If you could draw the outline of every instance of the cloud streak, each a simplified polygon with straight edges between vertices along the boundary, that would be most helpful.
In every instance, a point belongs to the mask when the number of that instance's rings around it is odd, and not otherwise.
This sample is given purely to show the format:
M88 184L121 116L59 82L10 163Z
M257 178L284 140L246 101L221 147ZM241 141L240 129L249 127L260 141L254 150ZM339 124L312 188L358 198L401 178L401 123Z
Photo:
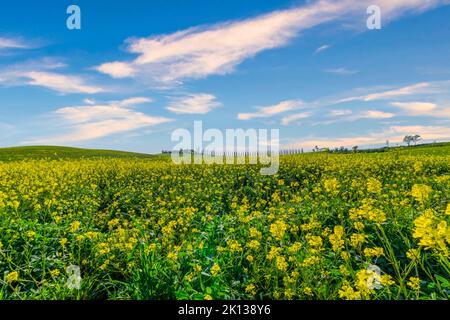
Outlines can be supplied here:
M315 50L315 53L319 53L323 51L328 50L330 47L331 49L331 46L327 44L323 45L319 47Z
M94 94L99 93L107 91L100 87L86 84L82 77L77 76L58 74L57 73L43 72L32 71L24 74L23 77L28 79L26 83L33 86L38 86L47 88L60 93L77 93Z
M221 103L217 101L217 99L214 95L203 93L197 94L191 94L187 96L178 98L172 99L171 103L165 108L172 113L181 114L206 114L217 108L221 107Z
M445 126L407 125L409 126L392 126L377 132L372 132L362 136L357 136L331 137L311 137L299 140L286 144L285 148L302 148L311 149L316 146L330 148L342 147L365 146L381 146L388 140L392 143L401 143L405 135L420 134L424 140L431 141L439 139L444 140L448 140L450 137L450 128Z
M360 72L356 70L352 70L345 67L341 67L339 68L329 69L325 69L324 72L329 73L340 75L351 75L359 73Z
M19 38L0 37L0 50L5 49L29 49L33 48L33 45L27 42L20 38Z
M303 113L298 113L286 116L287 117L283 117L281 121L282 125L288 125L294 122L298 122L298 121L309 117L313 114L310 112L301 112Z
M249 113L239 113L237 117L238 120L250 120L256 118L266 118L270 117L296 109L304 105L300 100L286 100L274 105L263 107L259 107L257 112Z
M368 0L318 0L301 6L285 10L276 11L252 18L239 21L232 21L205 27L196 27L183 30L170 34L158 35L145 38L133 38L128 40L128 51L138 56L133 60L125 61L110 61L96 67L98 71L109 75L114 78L133 77L143 77L164 83L178 83L188 79L195 79L202 78L212 75L223 75L233 72L240 63L264 51L285 46L301 32L326 23L339 21L340 19L365 20L366 16L362 14L372 2ZM377 4L382 8L384 21L387 22L409 12L421 12L449 2L445 0L379 0Z
M104 104L59 108L52 115L54 123L61 123L67 133L48 137L43 137L34 139L24 143L39 144L63 144L88 141L97 139L115 134L133 131L144 128L154 126L172 121L170 118L149 116L132 108L137 104L144 103L152 100L145 98L138 97Z
M74 93L93 94L107 92L108 90L100 86L91 84L86 81L86 76L80 75L68 75L54 71L67 66L65 64L49 58L44 58L36 61L30 61L0 69L0 86L34 86L43 87L63 94Z

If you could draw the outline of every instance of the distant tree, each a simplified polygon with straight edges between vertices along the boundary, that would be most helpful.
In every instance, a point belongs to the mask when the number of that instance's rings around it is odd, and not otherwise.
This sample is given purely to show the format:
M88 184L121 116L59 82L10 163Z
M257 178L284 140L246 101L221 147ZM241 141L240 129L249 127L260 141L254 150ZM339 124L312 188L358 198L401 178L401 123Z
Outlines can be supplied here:
M421 136L416 134L417 135L412 136L412 140L414 143L415 146L419 140L420 141L422 139Z
M421 136L416 134L417 135L408 135L404 137L403 141L409 146L412 144L410 143L414 143L415 146L419 140L420 141L422 139Z
M403 142L405 142L408 146L409 147L411 145L413 137L409 135L408 135L404 137Z
M352 149L354 153L356 153L358 149L358 146L353 146Z

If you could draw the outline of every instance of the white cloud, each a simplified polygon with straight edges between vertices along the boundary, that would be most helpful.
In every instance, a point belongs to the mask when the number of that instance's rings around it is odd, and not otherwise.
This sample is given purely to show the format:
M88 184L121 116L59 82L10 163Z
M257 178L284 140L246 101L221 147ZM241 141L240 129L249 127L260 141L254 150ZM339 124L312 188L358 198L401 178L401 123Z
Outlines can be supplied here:
M61 74L46 72L31 71L23 75L24 77L29 79L26 83L30 85L45 87L58 92L63 93L80 93L93 94L102 92L106 91L103 88L86 84L84 80L80 77L76 76L70 76Z
M331 46L327 44L323 45L319 47L315 50L315 53L319 53L326 50L330 48Z
M386 119L391 118L395 116L395 114L381 111L373 110L367 110L369 111L364 111L357 114L353 117L351 117L351 120L366 119Z
M97 67L98 71L108 74L113 77L141 76L150 78L159 82L176 82L191 78L201 78L211 75L222 75L232 72L237 65L263 51L285 46L302 31L306 30L325 23L342 19L357 19L362 27L366 18L365 12L368 5L372 4L372 0L344 0L340 1L326 0L319 0L291 9L277 11L245 20L228 22L201 28L192 28L165 35L159 35L146 38L136 38L128 40L129 44L128 51L138 56L135 60L108 62ZM427 1L419 0L378 0L377 4L382 8L383 18L385 23L409 12L421 12L448 2L448 0L431 0Z
M32 45L19 38L14 38L0 37L0 50L5 49L28 49L32 48Z
M133 131L138 129L145 128L172 121L173 120L167 118L150 116L132 109L133 103L142 103L144 98L133 98L124 100L112 102L101 105L94 105L80 106L60 108L54 112L54 122L63 124L64 128L70 132L50 137L38 138L27 142L34 144L64 144L92 140L115 134Z
M114 78L124 78L132 76L136 73L135 69L130 65L126 63L120 62L109 62L111 63L106 63L101 65L96 68L97 71L107 74Z
M442 107L435 103L427 102L391 102L390 105L398 108L402 110L404 115L411 116L428 116L440 118L450 118L450 107ZM447 105L449 104L447 101Z
M191 94L187 96L179 98L173 99L166 109L174 113L179 114L206 114L222 105L219 103L214 95L202 93L198 94Z
M356 70L352 70L345 67L339 67L341 68L327 69L323 72L330 73L341 75L350 75L359 73L360 72Z
M390 128L390 131L388 131L395 140L398 141L402 140L405 135L419 134L424 140L429 140L446 139L450 138L450 127L446 126L421 125L410 125L408 126L394 126Z
M257 108L259 112L249 113L239 113L237 117L240 120L249 120L255 118L265 118L273 116L296 109L304 105L301 100L287 100L271 106L261 107Z
M288 125L292 123L292 122L296 122L299 120L304 119L310 117L312 113L310 112L303 112L301 113L293 114L282 118L282 119L281 123L284 125Z
M437 105L433 103L423 102L392 102L391 105L399 108L412 114L421 115L428 114L433 111L437 109Z
M395 89L378 92L370 93L365 95L359 96L350 97L343 99L339 100L338 103L346 102L359 101L364 101L366 102L378 100L385 100L404 96L408 96L426 93L432 89L432 83L423 82Z
M105 88L87 83L86 77L79 75L67 75L55 72L55 70L66 67L66 64L51 58L46 57L38 60L27 61L0 69L0 86L38 86L47 88L60 93L77 93L94 94L108 91Z
M336 109L334 110L330 110L328 114L333 117L338 117L350 115L353 113L352 110L348 109Z
M322 125L331 124L344 121L351 121L351 122L363 119L373 119L378 120L383 119L387 119L395 117L394 113L387 112L376 110L371 110L355 112L351 110L345 109L340 110L332 110L327 114L334 119L323 121L319 121L313 124L316 125Z
M345 147L351 147L356 145L360 146L379 146L384 145L387 140L391 143L401 143L405 135L409 135L418 134L425 140L431 141L436 140L448 140L450 137L450 128L445 126L436 126L412 125L410 126L392 126L382 131L369 133L363 136L352 136L332 138L326 137L321 138L311 137L295 141L286 145L285 148L302 148L311 149L315 147L315 146L333 148L344 146Z
M95 105L96 103L97 102L93 99L87 98L83 100L84 103L88 105Z
M122 107L129 106L137 105L140 104L149 103L153 102L153 99L146 97L134 97L132 98L131 98L123 100L117 102L118 105Z

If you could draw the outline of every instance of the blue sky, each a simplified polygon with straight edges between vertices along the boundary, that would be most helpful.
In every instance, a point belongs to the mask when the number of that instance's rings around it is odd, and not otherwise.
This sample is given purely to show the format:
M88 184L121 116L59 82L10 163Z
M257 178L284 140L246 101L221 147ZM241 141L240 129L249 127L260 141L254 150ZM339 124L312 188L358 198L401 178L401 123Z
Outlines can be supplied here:
M176 144L170 140L171 132L178 128L192 129L194 120L202 120L205 128L280 128L280 142L283 147L296 148L378 145L388 140L395 144L408 134L420 134L424 139L441 141L450 139L450 8L448 0L359 0L285 1L279 0L209 1L140 1L136 0L120 1L87 0L59 1L42 0L34 2L19 0L0 5L0 146L43 144L116 149L154 153ZM376 3L381 9L382 29L368 30L366 7ZM81 8L81 30L68 30L66 8L74 3Z

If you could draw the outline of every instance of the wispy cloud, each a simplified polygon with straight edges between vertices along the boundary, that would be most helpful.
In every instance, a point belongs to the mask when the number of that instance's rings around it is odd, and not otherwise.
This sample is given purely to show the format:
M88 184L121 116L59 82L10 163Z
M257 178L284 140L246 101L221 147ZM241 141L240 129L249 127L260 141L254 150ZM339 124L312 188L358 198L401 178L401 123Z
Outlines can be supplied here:
M346 68L347 67L342 67L338 68L330 69L325 69L324 72L329 73L331 73L341 75L351 75L359 73L359 71Z
M303 113L298 113L290 115L287 116L282 118L282 122L281 120L282 125L288 125L294 122L298 122L299 120L307 118L311 116L313 114L310 112L301 112Z
M427 93L432 89L432 83L423 82L398 88L390 90L381 91L379 92L375 92L360 96L354 96L345 98L338 101L339 102L365 101L385 100L396 98L404 96L408 96Z
M435 111L438 107L436 104L427 102L393 102L389 104L396 107L397 107L409 113L416 115L425 115Z
M0 86L37 86L46 88L63 94L72 93L94 94L108 91L106 88L88 83L85 76L79 75L68 75L55 71L66 67L65 64L56 60L48 58L44 58L39 60L28 61L18 64L8 66L0 70Z
M347 109L338 109L336 110L332 110L327 113L328 117L324 120L320 120L313 123L314 126L323 125L329 125L334 123L343 122L352 122L365 119L370 120L381 120L393 118L397 115L393 113L377 110L368 110L354 111Z
M30 49L34 47L34 45L33 44L26 41L21 38L1 37L0 35L0 50L5 49Z
M150 116L133 109L136 104L144 103L152 99L138 97L124 100L111 102L103 104L82 106L66 107L58 109L52 114L52 122L56 124L68 133L46 137L41 137L23 143L40 144L63 144L87 141L96 139L115 134L133 131L143 128L151 127L160 124L172 121L172 119Z
M236 119L243 120L248 120L256 118L265 118L274 116L283 113L296 109L303 106L303 102L299 100L286 100L274 105L262 107L257 107L258 112L248 113L239 113Z
M27 73L22 76L29 79L26 83L30 85L43 87L62 93L80 93L93 94L102 92L107 91L100 87L86 84L82 77L77 76L58 74L57 73L43 72L32 71Z
M391 118L395 116L395 114L387 112L375 110L370 110L366 111L363 111L349 117L349 120L354 121L361 119L387 119Z
M122 62L109 62L111 63L106 63L101 65L96 68L96 70L102 73L107 74L114 78L125 78L133 76L137 74L137 70L130 64Z
M332 117L339 117L351 115L353 112L352 110L348 109L334 109L336 110L331 110L327 113Z
M319 53L323 51L328 50L331 46L327 44L323 45L319 47L315 50L315 53Z
M425 140L431 141L440 139L441 140L446 140L450 139L450 128L446 126L435 126L431 125L427 126L421 125L410 125L408 126L392 126L380 131L367 133L366 135L337 137L316 137L312 136L307 138L294 141L285 145L286 148L302 148L311 149L315 147L315 146L333 148L344 146L345 147L360 146L379 146L384 145L387 140L393 143L401 143L405 135L419 134Z
M447 106L439 106L438 104L429 102L391 102L390 105L398 108L402 111L404 115L415 116L428 116L442 118L450 118L450 102L447 102Z
M128 52L138 55L134 60L124 61L111 61L98 66L97 70L116 78L136 76L149 78L155 81L164 83L181 81L192 78L201 78L213 75L223 75L231 72L243 61L254 56L263 51L285 46L301 32L319 25L341 19L355 19L363 21L366 17L362 14L373 1L365 0L344 0L340 1L326 0L319 0L291 9L277 11L241 21L232 21L205 27L195 27L170 34L153 36L146 38L133 38L128 40ZM379 0L377 4L382 8L383 16L386 23L406 13L413 12L422 12L447 2L447 0Z
M221 106L221 104L214 95L203 93L199 93L197 94L191 94L187 96L178 98L172 99L171 103L165 108L169 111L178 114L206 114L217 108Z

